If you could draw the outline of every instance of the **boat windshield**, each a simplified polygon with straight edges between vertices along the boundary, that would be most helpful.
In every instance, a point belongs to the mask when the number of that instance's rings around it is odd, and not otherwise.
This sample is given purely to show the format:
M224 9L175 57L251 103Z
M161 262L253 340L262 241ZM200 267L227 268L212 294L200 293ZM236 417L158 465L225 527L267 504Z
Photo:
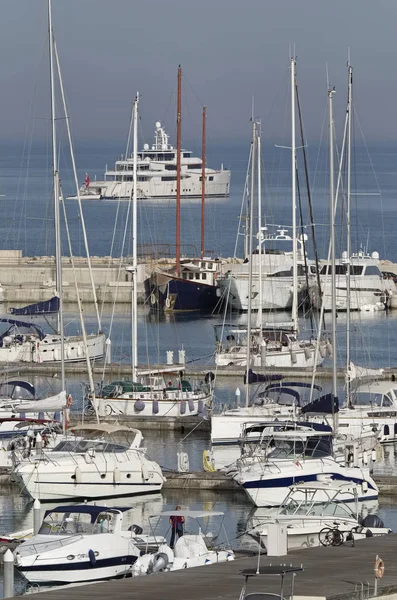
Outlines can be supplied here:
M104 441L87 440L83 440L65 440L60 442L54 447L53 452L71 452L84 454L88 450L94 450L98 452L103 452L107 453L114 452L125 452L130 446L117 443Z
M340 496L339 492L333 492L323 488L322 493L328 495L328 500L324 503L324 497L318 496L318 490L303 490L297 489L290 492L278 510L278 514L282 515L319 516L342 516L351 518L355 517L354 513L348 505L340 501ZM352 500L355 498L352 493Z
M318 458L328 456L332 454L332 440L331 436L312 436L314 437L303 438L283 439L273 438L270 445L274 447L268 455L269 460L276 459L295 459Z
M92 516L86 513L73 512L71 507L71 512L59 513L54 511L46 515L38 533L42 535L67 535L84 534L113 533L114 525L116 515L111 512L106 511L100 512L93 523Z
M370 406L381 407L390 407L394 404L392 400L388 394L376 393L372 393L368 391L361 391L355 393L352 398L352 402L353 406L365 406L372 407Z

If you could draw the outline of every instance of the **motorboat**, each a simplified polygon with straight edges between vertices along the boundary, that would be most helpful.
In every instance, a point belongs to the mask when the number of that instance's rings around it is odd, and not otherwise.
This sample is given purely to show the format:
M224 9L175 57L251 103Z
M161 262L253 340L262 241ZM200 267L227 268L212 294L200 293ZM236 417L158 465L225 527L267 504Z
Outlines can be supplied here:
M380 268L379 253L374 251L370 256L362 251L352 255L349 260L346 250L340 260L335 261L336 291L336 307L338 311L346 311L348 298L347 291L347 271L350 267L350 284L349 311L372 311L383 310L390 305L391 298L396 292L396 286L392 279L385 278ZM321 302L324 306L324 310L328 311L332 310L332 297L331 282L332 266L329 261L321 261L319 266L320 270L320 276L321 294L318 293L318 286L314 280L311 284L309 296L314 307L321 308Z
M290 486L296 483L305 483L321 480L349 481L358 485L357 501L378 499L378 488L369 471L369 467L364 464L360 466L344 466L344 462L338 461L333 451L333 432L331 426L319 423L296 422L289 427L274 423L272 435L266 435L266 448L262 447L259 453L250 454L247 458L243 457L230 474L235 481L240 484L252 502L259 507L281 505ZM352 500L351 493L342 493L340 499L346 503ZM319 501L327 501L326 493L318 492Z
M362 519L359 514L359 506L357 501L359 490L357 485L348 481L337 481L329 479L295 484L289 490L281 506L275 510L267 509L265 513L258 508L249 520L246 532L265 548L267 547L268 527L275 524L285 527L287 538L287 550L310 547L334 545L340 545L345 541L363 539L370 536L385 535L392 532L390 528L385 527L381 519L375 514L370 514ZM340 498L351 493L351 499L354 503L354 511L350 504ZM318 500L321 494L320 503Z
M314 339L299 339L291 323L268 324L261 328L250 328L250 366L255 367L296 368L311 367L321 365L324 360L329 349L329 342L322 340L318 342ZM217 366L247 366L247 357L248 332L246 326L238 326L230 324L214 325L216 343L215 348L215 362Z
M358 435L363 426L369 427L376 431L379 441L383 443L394 443L397 439L397 385L394 381L380 380L375 380L359 381L352 387L350 397L346 405L339 410L339 430L352 435Z
M220 530L223 524L224 512L200 510L176 510L165 511L155 517L160 521L164 517L168 520L176 514L185 520L185 530L182 536L177 539L173 548L166 544L161 544L157 552L143 555L134 565L132 570L134 576L145 575L160 571L172 571L234 560L234 551L217 544L218 534L203 530L201 519L206 521L208 528L215 517L222 517ZM188 519L195 521L198 525L196 533L188 533L186 529Z
M132 565L139 559L142 551L142 535L140 526L133 526L126 530L122 529L124 512L129 510L129 507L109 507L97 505L84 504L82 505L60 506L45 512L43 522L37 535L19 545L15 555L16 569L31 583L52 583L63 584L93 581L122 577L131 574ZM146 544L153 546L153 539L147 535Z
M50 451L44 451L38 456L31 457L19 463L11 473L11 480L19 486L22 492L34 499L46 501L83 498L87 499L148 494L160 491L165 480L159 465L146 456L145 449L141 447L142 435L139 430L120 425L101 424L93 425L85 424L70 428L69 433L74 434L61 441Z
M218 277L217 284L220 289L225 300L232 309L241 312L248 312L248 300L251 295L251 311L258 311L260 298L262 302L262 310L280 310L291 309L293 305L293 287L294 283L293 264L293 238L287 233L288 229L284 228L271 232L266 229L265 235L261 232L261 239L256 250L242 262L234 265L223 275ZM297 278L298 286L297 293L302 300L307 292L307 280L313 278L315 274L315 264L305 257L305 238L295 238L297 251ZM250 293L248 288L250 270L252 274L252 288ZM258 289L262 281L262 290Z
M154 141L153 145L145 144L137 156L137 197L144 200L157 199L175 199L177 191L177 151L169 142L169 136L159 121L155 125ZM118 159L113 169L106 169L104 181L91 180L88 173L79 192L81 200L95 200L99 199L116 200L131 200L133 185L133 154ZM191 150L181 149L181 198L201 198L202 190L202 159L192 156ZM205 191L206 198L225 198L229 196L231 172L222 167L218 169L205 168ZM78 196L69 196L69 199L76 199Z
M207 374L204 382L191 382L184 377L184 366L180 364L177 368L173 367L166 368L160 371L137 371L137 381L125 380L117 380L102 386L97 392L91 403L100 416L139 415L146 417L185 417L203 415L211 399L211 391L212 373Z

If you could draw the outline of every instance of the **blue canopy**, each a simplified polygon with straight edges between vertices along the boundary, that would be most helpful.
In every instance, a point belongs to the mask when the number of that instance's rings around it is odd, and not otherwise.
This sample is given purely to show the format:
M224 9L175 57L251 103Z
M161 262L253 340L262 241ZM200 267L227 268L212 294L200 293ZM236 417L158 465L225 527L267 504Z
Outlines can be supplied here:
M123 512L127 511L132 508L128 506L122 506L112 507L83 504L80 505L68 505L60 506L53 509L47 510L44 515L44 520L49 514L54 513L67 514L72 513L87 514L91 516L91 523L94 523L98 515L103 512Z
M51 297L51 299L27 305L27 306L19 308L12 307L7 310L10 314L26 316L31 315L44 315L54 313L58 313L59 309L60 301L58 296Z
M302 413L332 414L339 412L339 402L338 398L331 393L319 397L306 405L302 409Z
M270 375L254 373L251 368L250 370L249 368L248 375L248 384L258 383L263 382L280 381L283 377L282 375L274 374L268 374ZM246 384L247 374L245 374L244 377L244 384Z
M41 341L45 336L45 335L42 329L38 326L34 324L9 318L2 317L4 318L0 318L0 323L7 323L16 327L29 329L34 331L38 336Z
M13 388L11 393L10 396L13 397L13 393L16 387L18 387L24 389L30 393L34 398L35 394L35 388L33 384L29 382L21 380L6 380L0 384L0 391L5 388L3 387L9 386Z

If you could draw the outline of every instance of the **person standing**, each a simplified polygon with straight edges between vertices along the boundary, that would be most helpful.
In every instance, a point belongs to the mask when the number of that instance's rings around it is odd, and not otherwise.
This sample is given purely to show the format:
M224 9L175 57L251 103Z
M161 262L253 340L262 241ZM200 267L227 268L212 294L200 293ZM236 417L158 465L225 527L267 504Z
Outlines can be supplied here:
M173 550L176 535L179 538L183 536L183 531L184 517L180 515L172 515L169 521L171 525L171 535L170 546ZM176 507L176 511L180 511L182 506L178 505Z

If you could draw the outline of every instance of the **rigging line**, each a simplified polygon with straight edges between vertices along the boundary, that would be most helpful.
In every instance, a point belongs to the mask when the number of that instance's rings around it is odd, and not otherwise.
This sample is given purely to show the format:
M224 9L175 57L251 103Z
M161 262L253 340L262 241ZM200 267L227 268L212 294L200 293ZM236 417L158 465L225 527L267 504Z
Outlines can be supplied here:
M299 174L297 164L295 164L295 174L297 185L298 202L299 210L299 214L301 225L300 229L302 233L301 236L303 251L305 269L305 273L306 289L307 290L306 295L310 293L309 282L309 277L307 256L306 247L305 237L303 235L303 226L302 228L303 220L303 215L301 198L300 189L300 185ZM314 331L314 317L313 310L309 310L309 315L311 327L311 330Z

